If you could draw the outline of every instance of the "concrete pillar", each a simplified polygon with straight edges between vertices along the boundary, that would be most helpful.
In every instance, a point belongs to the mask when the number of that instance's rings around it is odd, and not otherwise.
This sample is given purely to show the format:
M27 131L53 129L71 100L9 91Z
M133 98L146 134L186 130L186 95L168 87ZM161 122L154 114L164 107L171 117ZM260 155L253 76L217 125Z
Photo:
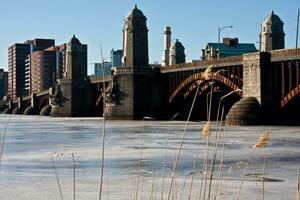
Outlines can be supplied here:
M37 106L37 102L38 104L37 99L36 93L32 93L31 96L31 107L34 109L38 109Z
M23 109L24 105L24 103L22 97L18 97L18 107L19 109Z
M14 105L13 107L13 102L14 101L10 100L9 99L8 104L9 109L13 109Z

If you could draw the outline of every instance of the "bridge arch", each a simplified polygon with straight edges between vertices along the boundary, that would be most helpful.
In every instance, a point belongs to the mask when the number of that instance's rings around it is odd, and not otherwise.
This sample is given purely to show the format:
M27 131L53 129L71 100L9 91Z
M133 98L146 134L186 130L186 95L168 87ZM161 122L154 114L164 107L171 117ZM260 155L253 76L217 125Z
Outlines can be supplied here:
M169 98L169 103L170 105L173 101L179 94L180 93L187 88L188 91L184 94L185 96L189 95L192 91L194 91L198 84L202 89L199 91L204 91L208 86L209 85L204 83L208 83L211 81L216 81L228 87L232 91L240 89L237 93L241 98L242 96L241 88L231 80L228 78L218 73L199 72L190 76L180 83L179 85L173 92ZM186 87L191 86L188 88ZM195 83L197 84L192 84Z
M291 90L288 94L281 99L280 103L280 107L281 109L283 108L290 102L298 95L300 94L300 84L299 84Z
M49 96L47 95L46 95L42 96L43 97L39 100L39 104L38 109L41 110L46 106L49 105Z

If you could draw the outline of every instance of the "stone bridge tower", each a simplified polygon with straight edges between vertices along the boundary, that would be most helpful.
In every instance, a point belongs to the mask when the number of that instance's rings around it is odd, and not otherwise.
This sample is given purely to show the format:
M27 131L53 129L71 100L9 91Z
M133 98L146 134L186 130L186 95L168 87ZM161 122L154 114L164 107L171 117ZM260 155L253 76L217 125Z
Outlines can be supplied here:
M105 116L108 119L142 119L146 116L150 116L155 105L159 105L158 99L160 96L154 88L161 82L155 78L159 78L159 71L149 66L148 55L148 31L146 23L147 19L141 10L139 10L136 5L135 8L129 12L124 21L123 40L123 46L122 67L116 69L111 86L108 93L106 101Z
M268 52L272 50L283 49L285 48L285 34L283 28L284 23L282 21L279 16L277 16L272 10L271 14L266 17L263 22L261 26L260 41L260 50L264 52Z
M67 45L65 73L64 78L58 80L56 84L55 93L52 98L52 107L51 116L58 117L71 117L86 116L90 115L92 104L91 89L87 79L87 45L81 43L73 34L73 36Z
M142 11L138 9L135 4L135 8L129 12L125 19L125 22L123 32L123 50L122 65L126 67L139 66L148 66L148 31L146 23L147 19L144 15Z

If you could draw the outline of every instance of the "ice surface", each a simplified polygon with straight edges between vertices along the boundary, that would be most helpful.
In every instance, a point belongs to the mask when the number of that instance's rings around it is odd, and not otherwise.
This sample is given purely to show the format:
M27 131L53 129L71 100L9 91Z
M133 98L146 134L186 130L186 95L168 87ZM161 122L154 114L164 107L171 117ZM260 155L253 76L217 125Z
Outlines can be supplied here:
M73 199L72 159L71 154L75 153L76 165L76 199L97 199L99 194L99 187L102 126L102 120L98 118L52 118L36 116L18 116L0 115L0 131L2 139L5 126L7 127L4 149L0 171L0 199L20 199L24 200L41 199L60 199L58 188L51 160L53 153L62 152L63 156L54 157L55 163L61 184L64 199ZM147 121L107 121L106 128L103 199L122 199L132 199L136 191L135 188L137 165L140 153L141 137L143 135L143 147L141 175L140 182L139 199L156 199L161 198L163 164L166 144L168 140L168 152L164 195L167 195L176 151L179 146L185 122ZM223 174L227 174L230 167L239 162L246 162L249 155L252 162L247 171L240 199L256 199L258 192L262 185L261 181L255 181L262 172L263 159L266 155L265 174L265 199L295 199L296 193L296 172L300 165L300 127L266 126L252 126L250 127L226 127L222 134L226 138L227 146L224 159ZM200 152L196 167L191 199L198 199L199 188L206 142L200 133L205 122L190 122L176 173L176 191L172 192L171 199L187 199L190 187L194 161L197 147L200 143ZM225 199L235 199L245 165L241 164L239 168L234 168L231 172L226 183L227 187L224 195ZM268 129L271 130L269 145L265 149L251 150L251 146L255 143L261 133ZM223 184L220 186L217 199L222 199ZM222 144L217 155L219 160L222 150ZM217 180L213 180L213 195ZM211 132L213 141L214 133L214 125ZM144 124L143 134L141 132Z

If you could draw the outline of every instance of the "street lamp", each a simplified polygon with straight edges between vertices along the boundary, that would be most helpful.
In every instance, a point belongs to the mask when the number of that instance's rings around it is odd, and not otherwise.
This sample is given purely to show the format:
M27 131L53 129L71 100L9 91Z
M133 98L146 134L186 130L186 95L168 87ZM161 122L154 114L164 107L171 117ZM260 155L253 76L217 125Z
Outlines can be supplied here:
M218 58L220 58L220 34L223 29L228 28L233 28L233 26L224 26L222 27L218 27Z

